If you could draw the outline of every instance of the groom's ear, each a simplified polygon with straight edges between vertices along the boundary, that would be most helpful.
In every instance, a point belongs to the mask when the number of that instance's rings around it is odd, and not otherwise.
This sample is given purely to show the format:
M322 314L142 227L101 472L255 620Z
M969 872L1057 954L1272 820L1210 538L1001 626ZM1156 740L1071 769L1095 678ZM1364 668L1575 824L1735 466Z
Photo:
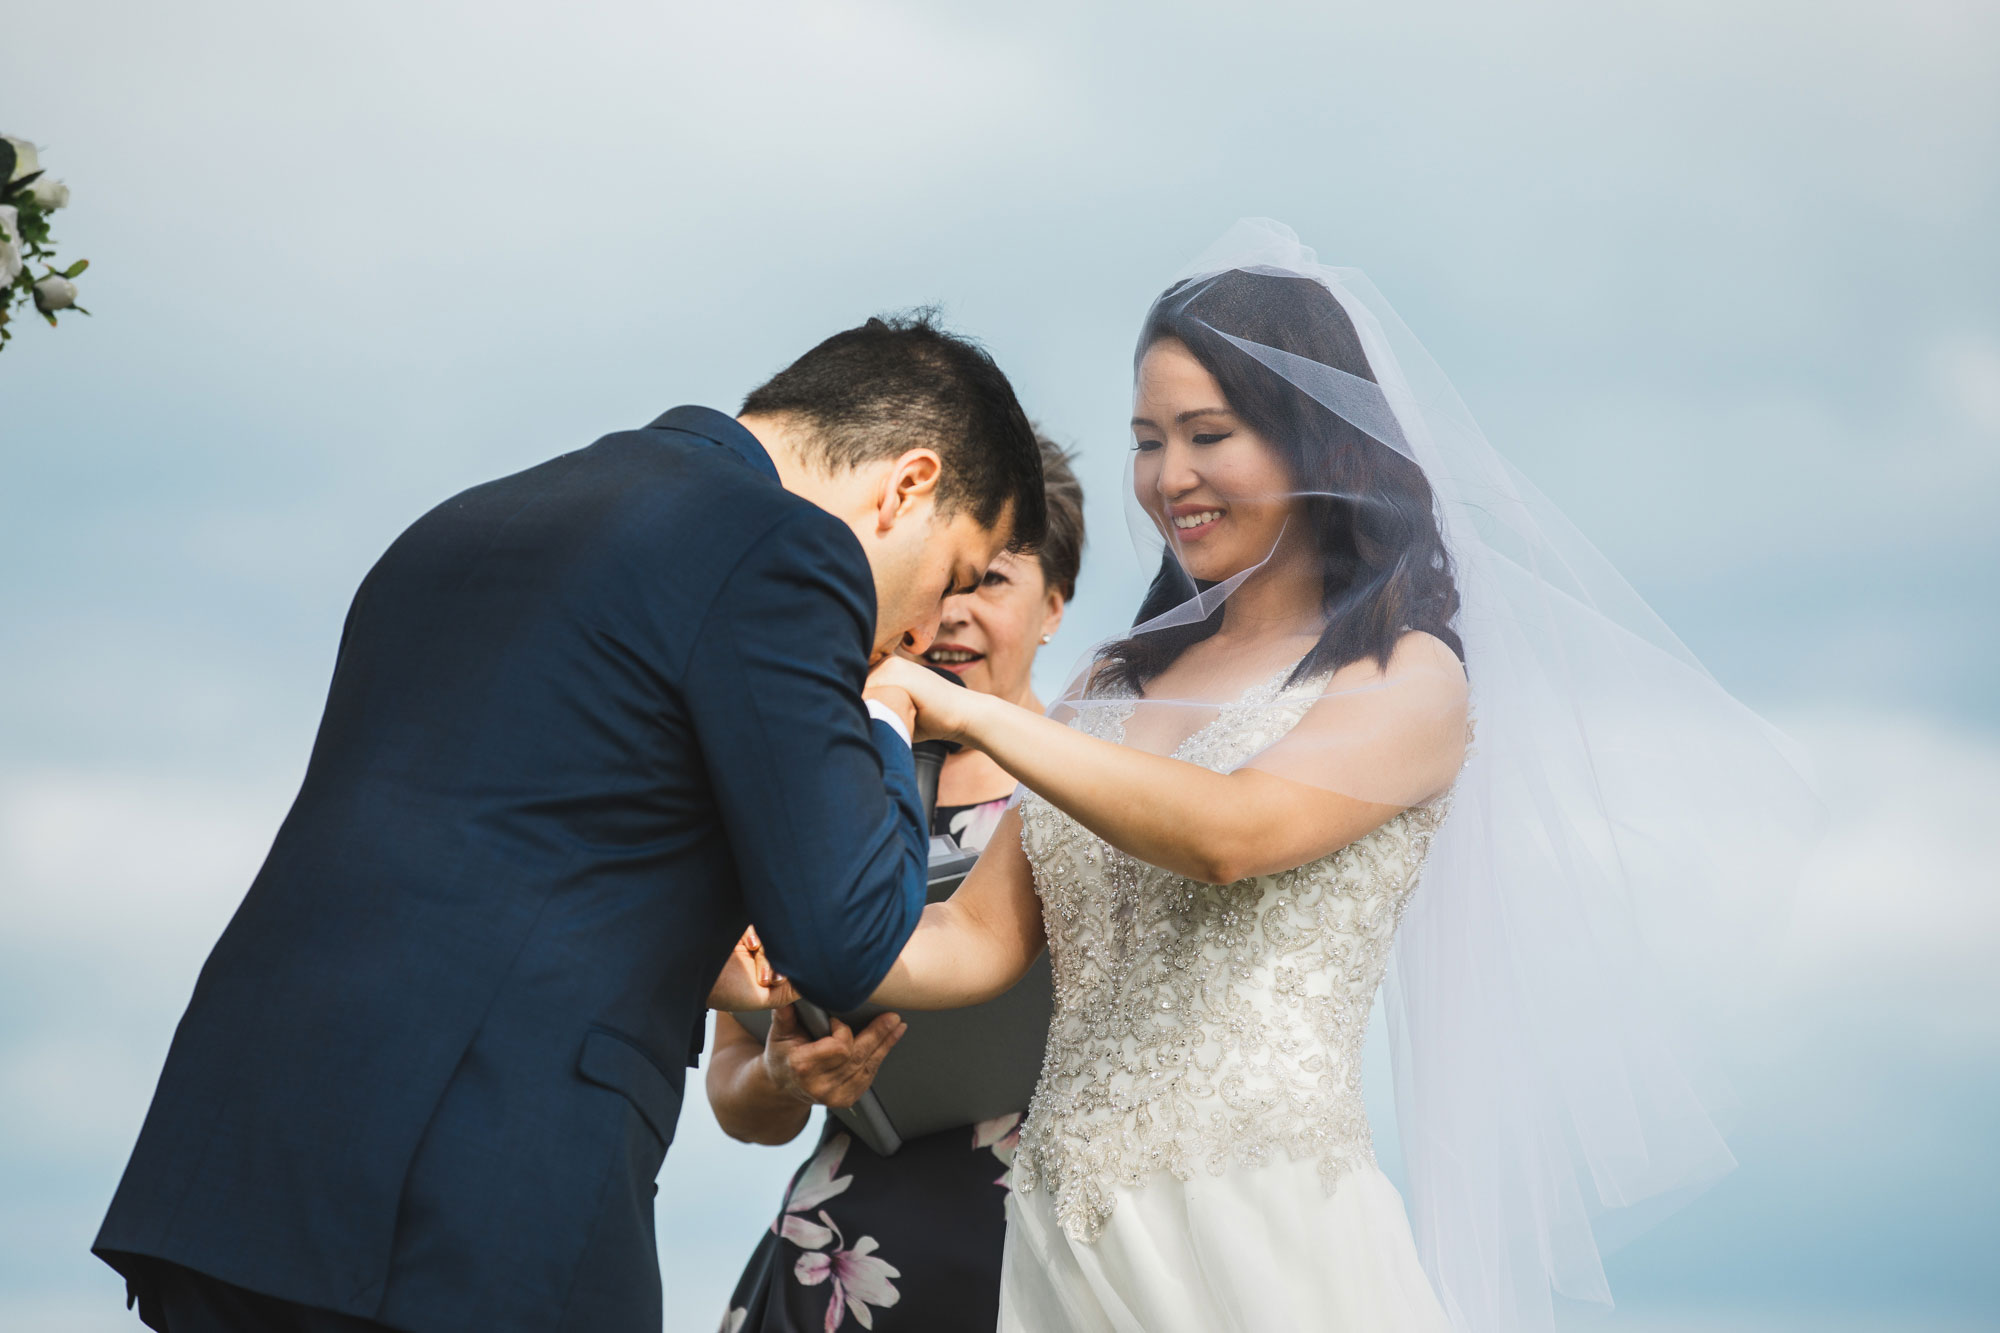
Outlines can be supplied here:
M927 446L907 451L892 461L882 475L877 503L877 533L886 533L903 519L917 517L923 511L934 509L942 479L943 463L937 452Z

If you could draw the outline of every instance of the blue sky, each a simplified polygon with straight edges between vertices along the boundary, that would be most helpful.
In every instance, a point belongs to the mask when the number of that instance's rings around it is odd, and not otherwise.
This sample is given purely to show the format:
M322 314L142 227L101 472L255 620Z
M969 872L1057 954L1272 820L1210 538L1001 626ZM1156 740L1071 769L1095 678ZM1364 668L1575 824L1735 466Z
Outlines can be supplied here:
M848 2L746 6L364 2L335 7L71 0L9 15L0 49L0 131L34 139L75 195L57 230L96 317L21 329L0 362L0 1328L135 1329L87 1248L198 965L252 874L301 774L347 596L379 550L444 495L694 400L724 406L823 334L883 309L934 300L992 347L1043 424L1080 448L1095 537L1073 618L1048 653L1051 676L1131 612L1141 580L1118 505L1131 332L1162 280L1241 214L1284 218L1329 260L1366 269L1446 368L1496 444L1565 506L1724 681L1809 746L1836 817L1766 991L1745 999L1739 1172L1614 1259L1615 1329L1761 1332L1988 1328L2000 1319L1995 1093L2000 1093L1999 877L2000 705L1992 691L2000 527L2000 10L1974 3L1372 5L929 6ZM661 1186L670 1328L707 1329L799 1154L729 1145L695 1099Z

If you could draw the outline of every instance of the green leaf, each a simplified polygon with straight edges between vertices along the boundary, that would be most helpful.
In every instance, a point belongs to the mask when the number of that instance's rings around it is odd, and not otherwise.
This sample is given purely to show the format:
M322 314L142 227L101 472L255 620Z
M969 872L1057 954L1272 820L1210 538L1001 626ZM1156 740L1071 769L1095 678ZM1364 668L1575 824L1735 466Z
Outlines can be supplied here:
M11 178L17 159L17 152L11 143L0 140L0 195L7 193L6 183Z
M90 260L84 259L75 262L62 271L62 276L68 279L74 279L88 269Z

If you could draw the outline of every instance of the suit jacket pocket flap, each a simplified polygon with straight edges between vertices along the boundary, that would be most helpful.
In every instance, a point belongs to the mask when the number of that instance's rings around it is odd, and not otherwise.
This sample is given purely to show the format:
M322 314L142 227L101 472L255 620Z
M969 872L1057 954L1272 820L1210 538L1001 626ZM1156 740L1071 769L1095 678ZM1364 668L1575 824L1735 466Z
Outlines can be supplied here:
M644 1051L628 1040L604 1029L593 1029L586 1034L579 1057L578 1072L586 1080L624 1095L665 1145L672 1141L681 1099L681 1090Z

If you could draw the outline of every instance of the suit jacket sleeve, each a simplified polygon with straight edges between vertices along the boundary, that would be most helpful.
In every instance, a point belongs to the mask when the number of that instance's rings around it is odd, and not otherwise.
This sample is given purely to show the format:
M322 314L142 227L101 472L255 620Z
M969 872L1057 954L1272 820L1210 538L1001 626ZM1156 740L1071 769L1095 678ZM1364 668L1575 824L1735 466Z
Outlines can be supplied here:
M873 992L913 931L924 904L927 850L911 752L891 728L868 717L861 695L873 634L875 593L865 560L844 528L817 511L795 511L759 540L725 580L696 638L687 675L686 698L749 913L774 963L806 994L831 1009L852 1008Z

